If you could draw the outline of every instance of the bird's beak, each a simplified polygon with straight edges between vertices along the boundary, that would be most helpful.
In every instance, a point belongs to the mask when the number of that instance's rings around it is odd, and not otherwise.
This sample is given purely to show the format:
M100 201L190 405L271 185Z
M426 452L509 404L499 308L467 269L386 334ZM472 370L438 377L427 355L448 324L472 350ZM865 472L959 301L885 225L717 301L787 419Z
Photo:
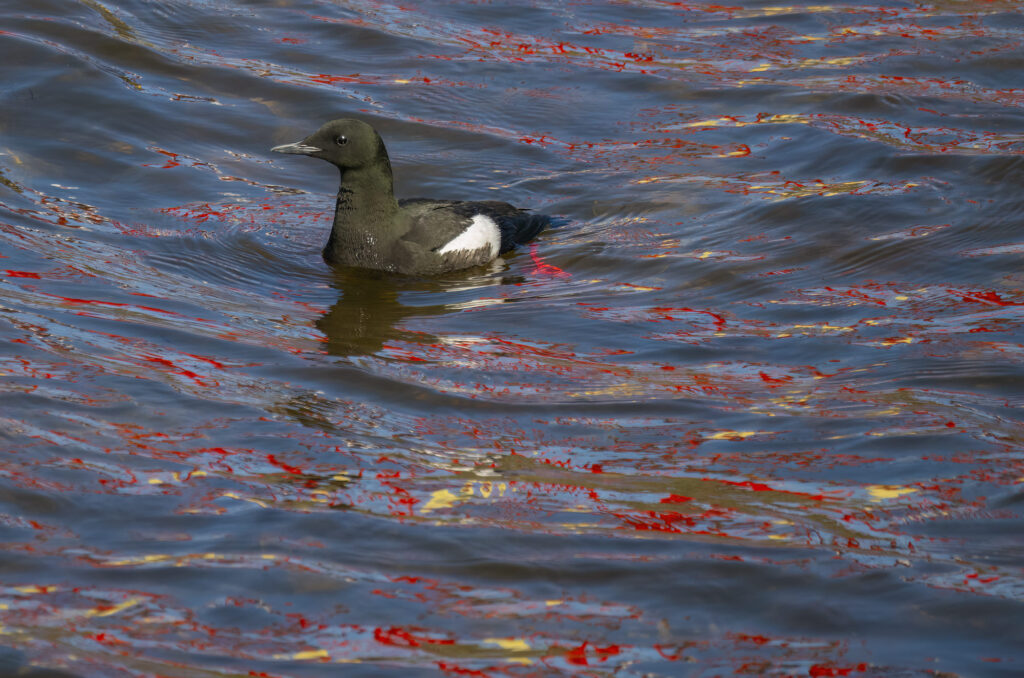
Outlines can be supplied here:
M321 149L315 146L309 145L303 142L296 142L294 143L286 144L273 147L270 151L291 154L297 154L310 155L321 151Z

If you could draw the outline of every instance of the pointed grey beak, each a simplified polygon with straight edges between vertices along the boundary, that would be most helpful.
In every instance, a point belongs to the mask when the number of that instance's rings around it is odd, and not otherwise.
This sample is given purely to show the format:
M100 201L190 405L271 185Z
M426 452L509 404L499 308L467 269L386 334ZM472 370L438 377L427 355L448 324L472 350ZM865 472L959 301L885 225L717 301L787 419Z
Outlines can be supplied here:
M287 144L276 146L271 149L272 152L276 152L292 154L298 154L309 155L323 150L314 146L308 145L302 142L297 142L295 143Z

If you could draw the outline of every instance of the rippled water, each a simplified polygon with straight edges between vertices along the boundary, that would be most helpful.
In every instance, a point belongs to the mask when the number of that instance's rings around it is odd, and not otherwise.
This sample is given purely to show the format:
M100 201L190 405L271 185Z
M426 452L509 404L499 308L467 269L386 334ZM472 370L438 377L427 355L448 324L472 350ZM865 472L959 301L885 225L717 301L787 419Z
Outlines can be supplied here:
M273 2L40 0L0 8L0 183L0 674L50 667L81 676L946 676L1020 675L1024 670L1024 426L1024 17L1015 1L740 6L635 0L527 4L278 0ZM327 164L267 152L339 116L358 116L378 127L389 146L401 196L506 200L569 220L493 266L426 280L328 268L321 259L338 177Z

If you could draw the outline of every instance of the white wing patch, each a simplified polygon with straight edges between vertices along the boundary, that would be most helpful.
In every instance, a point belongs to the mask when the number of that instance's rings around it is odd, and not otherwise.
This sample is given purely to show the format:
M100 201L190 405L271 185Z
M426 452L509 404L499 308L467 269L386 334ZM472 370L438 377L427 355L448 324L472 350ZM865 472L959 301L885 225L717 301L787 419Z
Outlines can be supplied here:
M471 252L487 247L492 258L498 255L500 247L500 231L496 222L488 216L482 214L478 214L473 217L470 225L461 233L438 250L438 255L458 251L464 251Z

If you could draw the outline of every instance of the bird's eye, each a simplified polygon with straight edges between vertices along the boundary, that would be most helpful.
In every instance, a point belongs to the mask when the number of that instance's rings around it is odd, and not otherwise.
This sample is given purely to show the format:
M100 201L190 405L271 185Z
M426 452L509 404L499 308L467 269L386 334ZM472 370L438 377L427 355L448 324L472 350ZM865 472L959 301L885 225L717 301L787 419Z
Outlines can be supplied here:
M335 138L335 143L340 146L348 143L348 139L344 136L340 135Z

